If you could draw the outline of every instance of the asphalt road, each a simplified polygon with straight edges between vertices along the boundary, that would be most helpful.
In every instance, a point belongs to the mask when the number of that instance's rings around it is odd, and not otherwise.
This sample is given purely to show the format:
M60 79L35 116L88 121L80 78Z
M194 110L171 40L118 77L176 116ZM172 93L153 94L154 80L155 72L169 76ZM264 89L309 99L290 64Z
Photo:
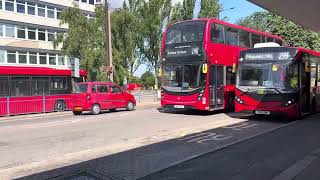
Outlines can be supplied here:
M161 113L154 107L146 107L130 112L120 110L112 113L108 112L96 116L90 115L74 116L69 112L42 115L20 116L1 119L0 124L0 179L10 179L20 177L24 179L54 179L54 177L69 177L78 173L91 172L95 179L105 179L110 176L114 179L208 179L251 179L268 179L287 171L292 175L291 164L295 170L295 163L302 159L302 164L310 161L310 154L315 169L319 163L313 155L318 153L316 139L320 134L316 130L320 124L311 125L319 116L309 117L310 120L295 122L286 121L280 118L267 119L259 117L252 119L236 119L222 112L206 113L184 111ZM96 171L102 176L93 175ZM300 142L307 143L302 146ZM305 138L310 136L310 140Z
M260 135L224 148L178 164L144 177L139 180L161 180L168 179L173 180L177 179L190 180L198 179L205 180L210 180L214 179L223 180L246 180L250 179L257 180L289 180L320 179L320 173L319 169L320 161L320 144L319 140L320 134L320 115L318 114L304 119L300 121L293 122L285 125L275 130Z
M95 116L91 115L73 116L71 112L57 113L42 115L21 116L10 118L3 118L0 122L0 152L1 156L0 167L0 179L19 177L68 165L77 163L131 149L156 143L190 134L245 121L245 120L234 119L222 113L214 114L197 114L161 113L154 107L148 107L129 112L120 110L112 113L108 112Z

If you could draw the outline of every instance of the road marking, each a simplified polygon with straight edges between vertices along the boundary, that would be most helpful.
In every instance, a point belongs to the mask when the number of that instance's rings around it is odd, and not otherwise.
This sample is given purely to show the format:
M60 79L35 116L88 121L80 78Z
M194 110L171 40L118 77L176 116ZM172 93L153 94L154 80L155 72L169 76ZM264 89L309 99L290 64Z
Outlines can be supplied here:
M313 151L308 155L303 158L303 159L298 161L294 164L282 172L277 176L272 179L273 180L291 180L293 179L304 170L311 164L312 164L312 162L320 157L320 148L317 149Z
M187 140L188 143L195 142L199 143L200 144L201 144L207 141L223 141L232 137L233 136L227 136L220 134L220 135L216 133L212 132L213 133L206 132L205 133L201 133L193 135L190 135L184 138L178 139L181 140Z
M65 116L70 115L69 113L65 113L63 114L59 114L47 115L32 117L22 117L16 118L12 117L12 118L13 119L9 118L4 119L0 118L0 123L15 122L21 121L32 120L39 119L50 118L61 117Z
M241 123L232 125L225 126L222 128L230 129L238 131L240 131L244 129L250 128L259 125L257 124L251 124L247 122L243 122L245 123Z
M123 117L129 115L129 113L123 113L125 114L121 114L120 117Z

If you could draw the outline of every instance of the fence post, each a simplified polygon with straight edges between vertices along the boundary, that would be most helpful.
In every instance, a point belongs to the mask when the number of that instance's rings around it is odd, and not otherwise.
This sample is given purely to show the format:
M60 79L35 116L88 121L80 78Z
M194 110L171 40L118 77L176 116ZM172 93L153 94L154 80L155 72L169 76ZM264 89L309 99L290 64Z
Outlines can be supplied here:
M10 116L10 98L11 97L7 96L7 116Z
M45 95L43 95L43 96L43 113L46 113L46 103L45 100L46 102Z
M139 96L138 94L139 99L138 97L139 100L138 100L140 104L141 98L141 91L139 91Z

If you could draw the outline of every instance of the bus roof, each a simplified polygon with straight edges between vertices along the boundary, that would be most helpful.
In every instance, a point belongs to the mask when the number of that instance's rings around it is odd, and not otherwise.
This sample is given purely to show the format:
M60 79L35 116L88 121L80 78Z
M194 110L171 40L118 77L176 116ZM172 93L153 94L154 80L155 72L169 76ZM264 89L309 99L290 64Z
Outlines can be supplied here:
M275 35L266 32L260 31L246 27L234 24L213 18L200 18L198 19L188 20L176 22L177 23L170 24L170 26L186 22L195 21L210 21L219 24L227 26L238 29L254 33L261 35L267 36L270 37L277 39L279 39L283 40L282 37Z
M44 67L34 67L16 66L0 66L0 75L4 76L9 75L26 75L45 76L71 76L71 73L72 71L68 69L60 69Z

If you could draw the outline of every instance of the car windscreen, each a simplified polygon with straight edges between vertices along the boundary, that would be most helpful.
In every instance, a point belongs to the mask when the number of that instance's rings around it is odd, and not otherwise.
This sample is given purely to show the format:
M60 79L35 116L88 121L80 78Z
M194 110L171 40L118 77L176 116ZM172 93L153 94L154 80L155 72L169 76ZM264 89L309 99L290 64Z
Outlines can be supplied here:
M74 88L74 92L77 93L86 93L88 89L88 84L76 84Z

